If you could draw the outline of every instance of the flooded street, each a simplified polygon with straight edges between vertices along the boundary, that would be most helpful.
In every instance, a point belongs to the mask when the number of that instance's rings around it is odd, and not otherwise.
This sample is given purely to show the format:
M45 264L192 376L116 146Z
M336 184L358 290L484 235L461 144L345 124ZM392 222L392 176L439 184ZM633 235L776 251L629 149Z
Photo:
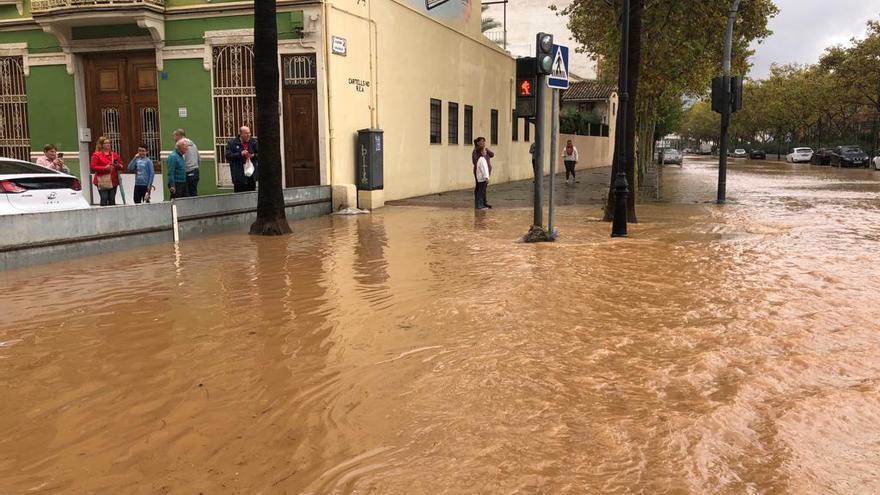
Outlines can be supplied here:
M396 206L358 217L325 217L293 223L295 234L284 239L229 234L0 273L0 494L594 494L874 494L880 488L880 172L735 161L728 175L728 206L713 205L717 168L707 161L663 169L661 202L642 205L629 239L611 239L598 204L571 200L558 210L559 242L539 246L516 243L531 223L531 209L498 205L486 215L468 208Z

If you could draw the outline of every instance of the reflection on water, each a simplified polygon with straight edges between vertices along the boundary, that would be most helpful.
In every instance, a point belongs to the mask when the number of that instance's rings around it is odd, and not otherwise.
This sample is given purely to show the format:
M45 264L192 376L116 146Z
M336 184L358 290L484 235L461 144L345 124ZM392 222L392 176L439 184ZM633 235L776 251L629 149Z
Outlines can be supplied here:
M529 209L497 209L486 214L460 209L394 207L370 216L320 218L296 223L296 234L285 239L224 235L0 274L0 493L726 493L880 493L880 349L877 254L880 235L880 184L870 171L737 163L730 169L728 206L713 206L715 170L710 164L690 162L663 170L663 203L644 206L628 240L612 240L594 205L559 208L560 241L550 245L515 244L532 217Z

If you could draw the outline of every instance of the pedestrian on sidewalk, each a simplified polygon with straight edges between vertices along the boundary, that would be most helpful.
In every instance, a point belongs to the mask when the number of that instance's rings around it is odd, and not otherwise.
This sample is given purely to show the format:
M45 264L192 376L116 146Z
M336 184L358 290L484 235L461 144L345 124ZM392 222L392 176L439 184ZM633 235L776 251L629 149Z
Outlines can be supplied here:
M486 139L483 137L479 137L474 140L474 149L472 152L472 161L474 168L474 175L476 179L476 173L477 161L481 156L485 156L486 158L489 171L491 174L492 168L491 160L495 155L486 145ZM483 152L485 149L485 155Z
M185 156L187 149L187 142L182 139L176 142L176 147L169 156L167 161L168 185L172 199L179 199L187 196L187 187L185 167Z
M576 183L575 167L578 161L578 151L574 146L572 141L568 140L562 156L564 162L566 175L566 183Z
M185 140L187 144L187 150L185 156L186 174L187 192L187 196L198 196L198 186L200 174L200 162L199 151L196 145L191 139L187 138L184 129L176 129L173 133L174 141L177 142L181 140Z
M230 171L234 187L234 192L244 192L256 190L256 182L259 170L258 167L258 144L256 139L252 137L250 128L246 126L242 126L239 131L239 136L229 141L226 148L225 156L230 167ZM253 172L249 177L245 171L245 165L249 158L253 167Z
M109 138L103 136L98 139L96 149L91 158L90 165L90 169L94 176L92 183L96 186L99 192L101 206L112 206L116 204L115 200L120 182L119 177L119 172L123 167L121 160L118 154L112 150L112 143Z
M132 159L128 165L128 170L135 173L134 200L135 204L142 203L152 187L155 173L154 169L154 165L151 159L147 154L147 146L142 144L138 148L137 153Z
M491 208L487 201L487 191L489 178L491 174L488 163L487 151L484 147L482 153L477 162L476 167L475 208L479 210L485 210Z
M63 161L61 154L58 153L55 145L51 144L44 145L44 155L37 158L36 163L38 165L62 173L69 174L70 171Z
M480 158L485 159L488 171L486 177L488 178L492 171L491 159L496 155L486 146L486 139L483 137L479 137L474 140L474 149L472 153L472 162L474 167L475 189L479 186L477 178L477 174L478 162ZM492 208L492 206L487 203L483 204L487 208Z

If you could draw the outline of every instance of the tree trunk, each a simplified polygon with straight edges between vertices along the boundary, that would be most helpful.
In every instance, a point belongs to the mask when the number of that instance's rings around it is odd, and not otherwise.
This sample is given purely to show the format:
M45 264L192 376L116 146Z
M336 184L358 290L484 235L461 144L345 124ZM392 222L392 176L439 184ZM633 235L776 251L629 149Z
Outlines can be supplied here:
M626 119L627 129L625 143L625 151L627 155L627 163L626 174L629 187L627 221L635 224L637 220L635 209L636 193L635 159L636 125L636 112L635 108L637 101L641 59L641 44L642 12L644 0L636 0L630 11L630 30L628 44L628 55L629 69L627 90L629 97L626 115L619 111L617 128L619 133L621 119ZM613 220L614 206L614 182L618 166L618 154L615 149L612 166L608 197L606 201L604 220L609 222Z
M259 181L257 211L257 217L250 229L250 234L259 235L283 235L291 232L285 213L282 186L280 140L278 45L276 11L276 0L254 0L254 68L256 99L256 127L259 131Z

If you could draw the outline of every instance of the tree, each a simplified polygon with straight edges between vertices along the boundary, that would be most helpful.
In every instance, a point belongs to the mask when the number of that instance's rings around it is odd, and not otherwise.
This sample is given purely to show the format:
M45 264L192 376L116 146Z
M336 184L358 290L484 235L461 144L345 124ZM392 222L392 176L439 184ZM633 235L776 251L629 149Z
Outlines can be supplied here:
M724 33L729 5L728 1L680 0L635 0L634 10L638 13L641 26L638 46L640 51L639 78L637 90L632 92L636 123L633 127L639 139L628 139L627 147L635 147L638 141L639 172L643 172L653 155L653 138L662 101L676 100L685 95L699 96L706 93L712 77L720 73ZM618 58L620 2L607 0L576 0L562 12L569 16L569 27L577 41L581 44L580 51L589 52L598 63L600 78L610 82L615 77ZM750 43L768 36L767 20L778 12L772 0L750 0L741 6L734 38L734 67L743 74L746 70Z
M492 17L482 17L481 22L481 32L485 33L486 32L501 26L502 25ZM485 13L489 9L489 5L481 5L481 13Z
M276 0L254 0L254 68L256 99L256 126L260 131L258 203L257 207L257 218L250 228L250 233L257 235L280 235L292 232L285 215L281 176L279 93L278 47L276 8Z

